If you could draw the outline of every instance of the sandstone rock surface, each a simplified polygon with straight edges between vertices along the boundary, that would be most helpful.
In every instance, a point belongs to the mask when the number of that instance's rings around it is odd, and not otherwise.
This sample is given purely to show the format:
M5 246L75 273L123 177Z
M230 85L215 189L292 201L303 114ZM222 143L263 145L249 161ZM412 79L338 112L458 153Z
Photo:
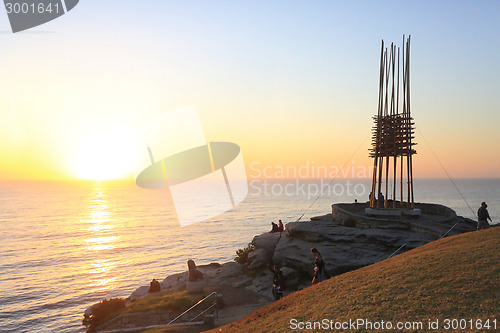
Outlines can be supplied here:
M437 239L455 225L450 234L455 234L475 230L475 222L458 216L449 208L437 205L423 204L426 212L418 219L403 221L383 221L379 220L375 223L356 223L352 226L347 226L345 219L335 220L331 214L315 217L308 221L287 223L283 232L271 233L267 232L254 237L251 243L256 249L249 254L247 265L232 262L197 266L203 274L203 282L198 283L204 288L216 290L224 287L242 289L254 293L260 301L271 300L272 273L266 266L277 264L287 278L289 289L294 290L310 286L315 261L309 250L314 247L320 251L324 258L328 272L333 276L386 259L403 245L400 252L415 248ZM195 286L188 286L187 272L171 275L162 281L162 290L178 290L188 287L189 291ZM141 286L130 297L143 297L147 292L147 288ZM362 204L356 204L353 209L355 213L362 210ZM342 209L349 209L350 204L342 204ZM436 211L434 215L432 209Z
M287 223L283 232L265 233L254 237L251 243L256 247L248 256L248 261L245 265L234 262L219 264L215 263L197 266L204 278L195 282L189 282L187 272L170 275L161 282L162 291L186 289L191 292L205 292L216 291L223 294L224 304L231 306L241 306L247 304L267 303L273 300L271 291L273 275L267 265L278 265L287 279L287 293L309 286L313 275L314 259L310 252L311 247L317 248L323 255L328 272L333 276L386 259L401 247L401 252L412 249L438 239L447 232L451 235L475 230L476 225L475 221L458 216L449 208L437 205L423 204L423 213L419 218L402 221L387 220L386 222L363 217L357 220L355 215L362 211L363 204L354 204L354 221L347 222L350 218L345 212L351 204L341 204L342 209L334 213L339 219L332 218L332 214L316 217L308 221ZM131 294L130 298L148 297L148 286L141 286Z

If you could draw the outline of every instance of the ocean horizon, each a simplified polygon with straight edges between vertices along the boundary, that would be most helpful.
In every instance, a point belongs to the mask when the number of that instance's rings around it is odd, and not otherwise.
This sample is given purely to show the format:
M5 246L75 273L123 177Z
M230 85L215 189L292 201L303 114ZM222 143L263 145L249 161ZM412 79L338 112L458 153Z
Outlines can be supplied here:
M187 270L186 260L193 259L198 265L216 262L221 263L234 260L236 249L244 247L257 235L269 231L273 221L280 219L286 222L296 221L303 213L302 222L316 216L331 213L331 204L341 202L368 201L371 179L340 179L335 181L316 179L286 179L280 180L250 179L248 197L233 209L203 222L180 228L168 190L143 190L132 182L0 181L0 219L2 230L0 240L0 332L84 332L85 328L81 323L83 311L89 306L105 298L127 297L137 288L147 284L154 278L162 280L169 275ZM482 201L486 201L493 223L497 223L500 216L500 178L466 178L454 180L460 194L449 179L442 178L422 179L414 179L415 202L430 202L445 205L455 210L458 215L474 219L474 214Z

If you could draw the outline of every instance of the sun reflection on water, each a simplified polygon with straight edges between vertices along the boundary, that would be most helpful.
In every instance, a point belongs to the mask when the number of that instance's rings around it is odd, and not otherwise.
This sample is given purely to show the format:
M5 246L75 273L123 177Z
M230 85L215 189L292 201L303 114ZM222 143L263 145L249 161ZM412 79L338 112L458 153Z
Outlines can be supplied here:
M111 274L113 269L116 268L116 262L112 259L95 259L91 264L89 270L90 276L88 281L88 285L91 289L90 292L96 292L111 289L114 285L114 283L117 279L117 277Z
M86 229L89 236L85 241L87 252L92 257L88 269L89 276L87 284L91 292L97 292L111 289L114 287L117 277L112 274L117 265L116 261L107 251L116 248L119 237L113 234L114 225L112 215L109 209L107 197L101 185L96 185L94 189L94 193L92 198L89 202L88 215L87 221L88 225Z

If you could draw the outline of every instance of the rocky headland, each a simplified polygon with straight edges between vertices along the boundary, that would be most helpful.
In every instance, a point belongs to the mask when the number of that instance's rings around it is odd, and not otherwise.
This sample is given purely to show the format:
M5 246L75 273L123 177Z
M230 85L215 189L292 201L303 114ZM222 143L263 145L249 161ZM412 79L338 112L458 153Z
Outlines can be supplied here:
M216 323L220 325L236 320L257 308L273 300L271 291L273 275L267 265L278 265L287 279L287 290L285 294L310 286L313 272L313 258L309 250L314 247L320 251L324 258L328 272L333 276L381 261L392 255L399 249L398 254L441 238L444 234L452 235L475 230L476 222L456 215L454 211L447 207L433 204L415 204L422 211L419 217L402 217L378 218L367 216L364 212L366 203L332 205L332 213L323 216L313 217L310 221L286 223L284 232L271 233L267 232L254 237L246 251L244 263L230 262L221 264L217 263L196 266L203 275L203 279L196 281L189 281L187 272L170 275L160 282L162 291L173 290L186 290L193 293L215 291L222 294L223 308ZM133 292L129 298L134 299L147 297L149 286L142 286Z

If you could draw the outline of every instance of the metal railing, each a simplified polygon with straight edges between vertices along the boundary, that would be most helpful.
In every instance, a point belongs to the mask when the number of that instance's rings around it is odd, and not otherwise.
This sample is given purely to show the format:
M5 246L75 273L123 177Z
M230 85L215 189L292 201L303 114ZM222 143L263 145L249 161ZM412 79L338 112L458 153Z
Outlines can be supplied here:
M444 238L458 223L455 223L445 234L440 237L440 239Z
M390 255L387 259L390 259L392 257L404 247L407 245L405 244L404 244L400 246L395 252Z
M190 312L201 304L205 301L209 299L210 297L215 296L215 300L208 308L204 310L193 318L188 321L188 322L192 322L192 321L208 311L209 310L215 307L215 317L219 316L218 315L218 311L217 302L218 301L217 296L217 292L212 292L207 296L199 301L188 309L179 315L168 323L167 326L170 325L180 318L186 314Z

